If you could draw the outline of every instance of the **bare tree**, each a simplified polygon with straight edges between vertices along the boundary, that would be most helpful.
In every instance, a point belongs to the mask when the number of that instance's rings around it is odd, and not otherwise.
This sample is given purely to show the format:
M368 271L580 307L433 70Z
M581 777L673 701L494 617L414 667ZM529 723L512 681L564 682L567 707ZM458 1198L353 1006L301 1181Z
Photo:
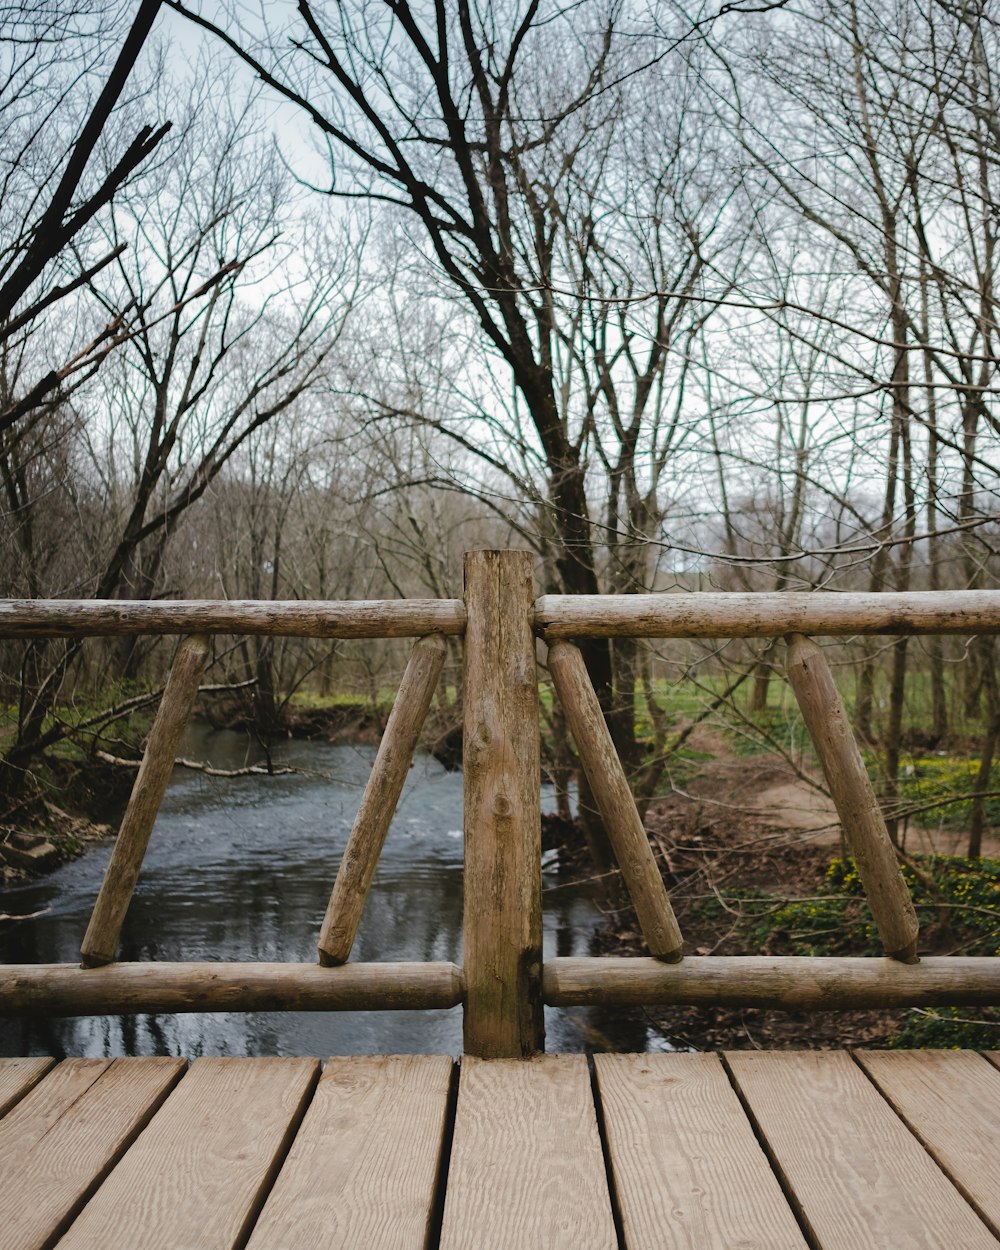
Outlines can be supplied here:
M93 251L86 245L90 227L155 150L169 130L169 124L141 125L130 140L117 129L109 143L109 124L161 6L160 0L143 0L96 99L86 102L90 84L104 69L107 47L121 37L113 10L87 5L74 9L48 3L24 8L6 5L0 14L3 25L3 84L0 88L0 123L5 131L5 148L0 163L0 339L3 392L0 402L0 432L54 401L56 405L92 375L114 347L122 326L116 314L74 344L48 342L48 360L31 350L33 332L47 313L90 284L118 255L114 250Z
M634 467L650 445L669 454L670 375L664 364L688 324L686 314L712 230L702 221L710 195L684 164L683 109L653 108L661 99L630 85L654 46L629 29L617 4L592 5L583 24L574 10L532 2L477 10L348 4L332 11L301 4L290 55L277 54L277 33L218 26L176 5L215 33L276 91L299 106L330 145L330 192L384 204L418 229L431 255L438 299L460 303L514 385L502 422L519 454L543 467L535 525L551 554L552 588L594 594L602 588L602 537L611 525L623 538L612 578L641 586L646 576L634 564L642 543L624 535L636 525L656 529L656 513ZM614 667L608 643L587 645L587 663L606 711L615 722ZM598 463L611 480L606 516L595 522L589 482ZM626 755L635 737L629 686L615 729ZM651 190L628 166L636 157L653 180ZM638 331L621 311L634 305L643 310ZM653 150L652 135L662 135L669 155ZM475 446L477 432L449 431Z

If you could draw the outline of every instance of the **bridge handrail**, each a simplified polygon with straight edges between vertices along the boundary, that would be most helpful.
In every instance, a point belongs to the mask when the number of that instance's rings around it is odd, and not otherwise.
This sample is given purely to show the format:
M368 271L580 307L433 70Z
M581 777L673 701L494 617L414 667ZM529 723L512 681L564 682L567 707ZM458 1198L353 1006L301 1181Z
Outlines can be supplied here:
M466 554L464 599L348 601L174 601L0 600L0 639L180 634L181 642L82 949L84 965L8 965L0 974L0 1012L7 1014L99 1014L118 1011L327 1010L464 1007L465 1052L488 1057L531 1055L544 1047L543 1005L735 1004L821 1010L854 1007L1000 1004L1000 957L916 957L916 916L838 693L815 636L999 633L1000 591L750 593L683 592L622 596L533 595L533 556L527 552L474 552ZM236 633L325 638L417 638L323 921L318 964L115 963L120 928L208 653L207 635ZM889 958L682 957L681 935L575 640L612 636L655 638L787 638L790 676L852 848ZM464 636L465 948L463 968L449 963L365 964L347 962L365 899L443 658L441 635ZM542 959L536 640L550 644L550 670L654 958Z

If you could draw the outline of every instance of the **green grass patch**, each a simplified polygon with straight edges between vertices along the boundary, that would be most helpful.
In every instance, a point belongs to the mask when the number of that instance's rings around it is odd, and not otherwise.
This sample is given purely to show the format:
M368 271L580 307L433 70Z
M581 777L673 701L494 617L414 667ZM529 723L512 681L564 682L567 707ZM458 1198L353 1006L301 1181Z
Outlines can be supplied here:
M967 827L971 816L972 799L959 797L973 792L977 787L979 768L978 759L953 755L917 757L903 766L899 780L899 791L902 802L925 808L914 814L913 819L919 825L960 829ZM988 798L984 805L986 825L1000 825L1000 798ZM991 789L988 781L985 789Z

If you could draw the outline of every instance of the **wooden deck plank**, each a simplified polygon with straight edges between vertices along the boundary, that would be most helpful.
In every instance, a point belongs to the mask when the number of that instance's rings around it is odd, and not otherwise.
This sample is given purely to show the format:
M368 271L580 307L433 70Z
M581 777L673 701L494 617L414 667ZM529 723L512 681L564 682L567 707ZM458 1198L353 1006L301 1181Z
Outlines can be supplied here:
M448 1056L334 1057L328 1063L305 1118L247 1246L250 1250L424 1250L434 1209L453 1062Z
M441 1250L470 1250L483 1246L495 1250L616 1250L617 1242L586 1059L582 1056L552 1054L529 1060L462 1060L456 1118L443 1219Z
M0 1058L0 1117L6 1114L8 1110L28 1092L55 1063L53 1057L34 1057L30 1058Z
M596 1055L595 1062L613 1176L628 1250L730 1250L805 1250L807 1244L718 1057L712 1054Z
M149 1250L220 1250L242 1243L280 1165L318 1074L319 1060L287 1058L199 1058L61 1241L59 1250L91 1250L95 1247L134 1246Z
M949 1176L974 1205L995 1235L1000 1235L1000 1071L973 1051L859 1051L855 1056L885 1096Z
M161 1104L186 1067L185 1060L166 1058L138 1058L107 1060L68 1059L58 1065L0 1121L0 1226L5 1250L30 1250L50 1246Z
M955 1245L967 1250L995 1250L998 1242L846 1052L731 1052L725 1057L792 1196L821 1250L937 1250Z

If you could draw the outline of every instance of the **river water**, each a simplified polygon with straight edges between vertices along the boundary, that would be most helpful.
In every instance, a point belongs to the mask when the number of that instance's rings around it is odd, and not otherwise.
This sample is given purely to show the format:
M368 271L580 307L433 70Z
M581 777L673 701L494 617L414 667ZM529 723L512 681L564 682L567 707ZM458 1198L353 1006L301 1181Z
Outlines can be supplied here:
M119 958L128 961L314 961L322 915L374 755L372 747L291 741L275 750L275 762L303 770L286 776L227 779L176 769L151 838L139 884L125 921ZM103 1056L130 1054L240 1055L315 1055L368 1053L461 1053L461 1008L446 1011L170 1014L0 1022L0 1054ZM462 959L462 775L445 771L433 758L420 754L413 765L383 853L351 959L362 961L455 961ZM0 910L21 915L44 911L35 919L0 926L0 958L5 962L75 962L111 849L110 838L44 879L3 892ZM547 1049L562 1051L661 1048L663 1039L639 1016L623 1017L590 1009L546 1009ZM587 886L567 886L551 871L544 872L544 956L585 954L602 917ZM193 725L182 753L228 769L253 761L244 735ZM107 815L116 825L120 810Z

